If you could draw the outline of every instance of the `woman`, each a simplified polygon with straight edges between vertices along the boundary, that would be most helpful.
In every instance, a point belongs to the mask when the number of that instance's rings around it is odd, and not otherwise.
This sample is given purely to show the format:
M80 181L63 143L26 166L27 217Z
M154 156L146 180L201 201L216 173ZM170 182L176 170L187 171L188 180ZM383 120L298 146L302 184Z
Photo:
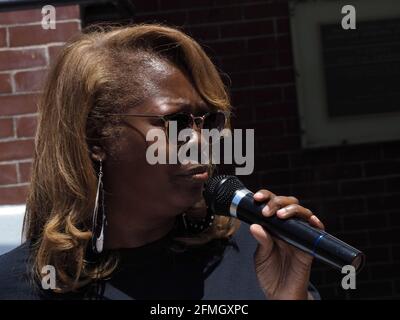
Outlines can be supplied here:
M203 186L212 173L211 167L198 164L148 164L146 151L151 142L145 140L149 129L168 129L171 123L176 123L179 129L204 127L221 129L228 124L227 113L230 109L229 96L215 67L199 45L191 38L179 30L158 24L142 24L109 30L99 30L80 35L66 45L49 74L39 106L39 120L32 177L24 226L25 244L0 257L0 299L272 299L311 299L309 279L312 257L272 237L259 225L245 226L230 218L208 214L202 196ZM295 216L306 220L315 227L323 228L322 224L310 210L299 205L295 197L278 196L267 190L259 190L253 197L258 201L268 202L262 214L269 216L276 214L283 219ZM201 139L197 131L186 143L200 143Z

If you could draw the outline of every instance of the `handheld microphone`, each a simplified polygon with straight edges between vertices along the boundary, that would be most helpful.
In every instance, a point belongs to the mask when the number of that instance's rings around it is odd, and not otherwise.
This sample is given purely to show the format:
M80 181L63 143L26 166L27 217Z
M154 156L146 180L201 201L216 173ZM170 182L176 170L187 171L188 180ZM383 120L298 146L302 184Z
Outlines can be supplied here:
M281 219L276 216L266 217L262 215L262 209L266 204L254 200L252 192L248 190L236 176L219 175L211 178L207 183L203 193L207 206L214 214L234 217L248 224L259 224L276 237L315 257L317 259L333 267L341 270L344 265L352 265L357 272L363 267L365 260L365 256L362 252L322 230L313 227L304 221L297 218Z

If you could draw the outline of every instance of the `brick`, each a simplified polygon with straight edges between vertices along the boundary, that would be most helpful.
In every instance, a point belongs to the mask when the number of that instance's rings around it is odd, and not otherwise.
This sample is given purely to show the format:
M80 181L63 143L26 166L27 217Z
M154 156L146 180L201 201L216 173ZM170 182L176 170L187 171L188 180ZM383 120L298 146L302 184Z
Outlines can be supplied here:
M368 230L384 228L388 226L386 215L381 213L376 213L374 214L368 214L345 216L343 218L343 222L344 230Z
M379 193L384 193L384 179L373 179L371 180L363 180L349 181L345 181L341 182L341 193L343 196L358 195L367 195Z
M56 23L56 29L43 29L41 25L25 26L18 26L9 28L10 42L11 47L32 45L36 45L45 44L53 42L65 42L71 38L74 35L80 32L79 25L77 22L68 22L64 23Z
M61 50L64 46L65 45L53 45L48 47L49 57L49 62L52 66L56 60Z
M360 164L345 164L343 165L337 165L319 166L315 168L316 173L319 180L330 180L341 179L362 178L362 168Z
M203 7L207 8L213 5L215 1L211 0L193 0L189 1L179 0L171 0L167 1L159 1L160 10L186 9L184 8L196 8ZM156 1L154 0L149 0L152 1Z
M326 164L337 164L337 155L336 148L325 148L323 149L305 150L300 153L294 153L290 155L290 159L292 167L315 166Z
M273 17L282 16L287 17L288 15L288 4L286 3L272 3L270 4L257 4L245 6L243 6L243 14L245 18L253 19L256 18L260 18Z
M26 203L26 200L28 192L28 186L23 185L23 186L8 187L0 188L0 205L22 204Z
M139 14L143 12L152 11L158 11L159 9L158 1L156 0L150 0L146 1L139 1L135 2L135 6L138 13Z
M338 216L339 215L344 215L358 213L362 213L366 212L366 202L363 197L345 198L341 197L333 200L324 200L323 205L323 212L334 215Z
M400 174L400 160L396 161L397 160L386 160L388 161L383 161L369 162L364 164L366 176L376 176L387 175Z
M165 23L169 25L175 25L179 26L188 24L188 13L185 11L179 11L177 12L164 12L161 14L157 12L140 14L135 16L135 23L144 22L150 23L157 22Z
M228 72L250 71L262 69L266 69L271 68L276 66L276 55L274 54L267 53L265 54L243 55L239 56L223 57L221 60L221 65L222 69Z
M219 57L224 56L236 54L236 55L241 52L245 53L245 49L246 45L245 40L241 39L237 39L239 40L217 41L211 42L207 42L203 43L203 47L207 47L211 49L214 53L218 55Z
M270 119L275 118L280 118L284 117L297 116L297 112L296 105L295 103L289 103L291 102L287 103L277 103L273 104L265 105L258 104L255 109L256 118L258 119L262 119L266 118Z
M228 85L237 88L244 87L253 86L251 74L248 73L250 72L237 72L235 73L229 73L230 84Z
M308 208L314 212L319 218L323 223L327 231L330 232L336 233L337 232L341 232L345 229L343 229L343 225L341 217L338 215L333 214L329 214L323 210L321 209L317 210L313 210L310 206L306 206L303 200L302 205Z
M274 28L273 23L270 19L266 21L252 21L248 22L238 23L225 24L220 27L221 31L221 38L236 37L241 37L261 35L265 36L265 35L274 33Z
M17 69L33 67L46 66L47 62L44 49L25 49L23 50L10 50L0 51L0 71L7 70L13 70Z
M368 232L363 230L357 231L347 231L346 229L346 232L336 232L334 236L349 244L357 248L362 251L364 247L368 247Z
M281 101L282 99L282 93L280 89L280 88L275 87L269 88L258 88L246 90L249 98L248 101L251 103L256 104L259 102L265 103L266 102L274 102Z
M18 140L14 141L0 142L0 161L14 160L30 158L32 157L34 149L34 143L33 138L29 140Z
M14 95L0 96L0 115L15 115L27 113L33 113L37 111L37 107L38 95L36 94L25 94L23 95Z
M389 195L381 194L383 195L372 195L368 197L366 201L367 203L367 207L369 212L377 211L378 212L398 209L398 204L399 194L395 194Z
M286 51L287 50L291 50L292 46L291 41L291 39L289 35L283 35L278 37L277 38L277 48L280 50Z
M11 84L11 78L9 74L0 74L0 93L11 93L12 89Z
M4 138L11 137L14 135L13 130L13 120L11 119L0 119L0 138Z
M249 53L267 52L268 51L274 52L277 50L278 46L277 41L274 35L269 35L265 37L259 37L252 39L248 39L247 42L248 42L247 49Z
M400 192L400 178L398 175L397 177L387 178L386 181L386 191L391 193L396 192Z
M369 231L369 233L370 243L374 245L387 245L392 244L390 245L400 244L400 237L398 236L400 233L400 227L392 227L394 228L383 230L377 230Z
M14 184L17 183L17 171L16 164L2 164L4 165L0 165L0 185Z
M34 22L41 22L42 18L41 9L32 9L28 10L19 10L0 12L0 25L17 24L29 23ZM56 6L56 20L58 21L68 19L76 19L80 18L80 13L78 4L73 6Z
M22 183L27 182L31 181L30 180L32 169L32 162L22 162L18 164L19 168L20 176L20 182Z
M394 263L390 264L385 264L372 266L370 267L373 279L380 279L378 280L385 279L400 278L399 272L400 268L400 263Z
M296 88L294 85L289 85L291 86L285 86L282 88L283 92L283 100L286 101L296 101L297 97Z
M18 118L16 122L17 134L18 137L34 137L36 131L37 125L37 117L35 116L30 116L28 117L24 117Z
M274 88L259 88L243 90L237 90L231 92L232 101L235 106L240 105L244 102L247 107L251 104L262 104L276 102L280 101L282 98L282 93L280 88L272 87Z
M389 226L394 227L399 227L400 225L400 213L397 211L389 213L388 212L389 218Z
M310 199L321 198L338 197L338 187L337 183L332 182L322 183L317 183L299 184L293 185L292 189L294 195L298 198L305 198Z
M380 147L377 145L360 145L356 146L346 146L338 148L338 157L339 161L348 162L356 162L363 161L376 160L380 159Z
M293 59L292 52L290 51L280 51L278 54L278 66L283 67L293 66Z
M217 26L213 26L208 25L204 26L186 27L184 31L190 35L197 40L206 39L206 40L217 39L219 38L219 27Z
M311 182L315 181L314 172L310 169L305 169L301 170L282 170L270 172L266 173L262 175L262 179L269 184L279 185L282 184L294 184L298 183Z
M17 10L0 12L0 25L16 24L20 24L34 22L40 22L42 19L41 9L33 9L31 10Z
M381 247L373 247L363 248L363 252L364 252L367 258L368 263L373 263L384 262L390 260L390 252L389 248L384 246L379 246Z
M392 255L394 261L400 261L400 245L393 245L391 249Z
M279 18L281 19L277 19L277 33L288 33L290 32L290 28L289 19L287 18Z
M233 112L231 119L231 123L233 128L238 128L237 123L243 125L252 121L253 119L253 109L246 106L242 106L244 107L238 107L234 108L232 112Z
M262 166L270 170L275 169L285 168L289 168L289 161L288 154L271 154L262 156L260 155L256 155L255 162L256 163L260 163L264 165Z
M274 136L280 136L284 135L285 131L284 121L280 120L276 120L274 121L270 121L258 122L254 123L247 128L253 128L255 131L255 135L258 136L265 136L267 135L271 137Z
M265 138L256 137L259 145L258 152L262 153L294 151L300 149L301 145L300 138L297 136L292 136L272 137L268 137L268 133Z
M73 19L80 19L80 10L79 5L71 5L67 6L57 6L56 9L56 17L58 21L62 20Z
M33 71L29 71L19 72L15 74L15 88L16 92L33 92L42 90L44 82L44 79L47 73L47 70L37 70Z
M299 135L301 132L300 126L298 118L294 119L287 119L285 122L285 131L287 135L292 135L290 134Z
M351 299L364 299L368 298L389 297L393 295L392 283L389 281L380 281L382 282L363 283L357 282L357 286L356 290L348 290L350 295Z
M196 24L212 23L219 22L217 23L228 21L237 20L241 20L242 16L242 12L241 7L234 6L232 7L224 7L210 8L206 8L199 10L192 10L188 12L188 23L193 25Z
M0 47L6 47L7 45L6 35L7 33L6 28L0 28Z
M256 70L252 73L255 85L277 84L288 83L294 83L294 76L293 69L289 68L289 69L274 70L258 71Z
M392 159L394 158L399 159L400 157L400 143L399 141L395 141L395 142L386 143L382 145L383 153L383 157L386 159Z

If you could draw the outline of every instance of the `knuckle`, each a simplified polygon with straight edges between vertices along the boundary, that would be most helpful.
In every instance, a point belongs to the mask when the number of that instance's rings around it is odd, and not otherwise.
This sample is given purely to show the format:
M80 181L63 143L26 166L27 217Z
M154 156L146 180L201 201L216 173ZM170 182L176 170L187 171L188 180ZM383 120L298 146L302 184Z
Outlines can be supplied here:
M285 197L280 196L276 196L272 198L271 201L273 204L280 207L284 205L284 201L283 198Z
M292 196L287 197L295 203L295 204L299 204L299 201L296 197Z
M272 194L271 193L269 190L265 189L260 189L258 192L263 194L264 196L268 197Z

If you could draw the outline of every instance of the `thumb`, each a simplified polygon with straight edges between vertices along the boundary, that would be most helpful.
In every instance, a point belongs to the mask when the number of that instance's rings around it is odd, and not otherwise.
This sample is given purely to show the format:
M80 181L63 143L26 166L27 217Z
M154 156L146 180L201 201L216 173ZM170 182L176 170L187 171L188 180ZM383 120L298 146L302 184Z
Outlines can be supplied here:
M252 224L250 227L250 231L251 233L258 242L260 246L257 251L263 256L269 256L272 250L274 245L274 241L271 236L261 225L257 224Z

